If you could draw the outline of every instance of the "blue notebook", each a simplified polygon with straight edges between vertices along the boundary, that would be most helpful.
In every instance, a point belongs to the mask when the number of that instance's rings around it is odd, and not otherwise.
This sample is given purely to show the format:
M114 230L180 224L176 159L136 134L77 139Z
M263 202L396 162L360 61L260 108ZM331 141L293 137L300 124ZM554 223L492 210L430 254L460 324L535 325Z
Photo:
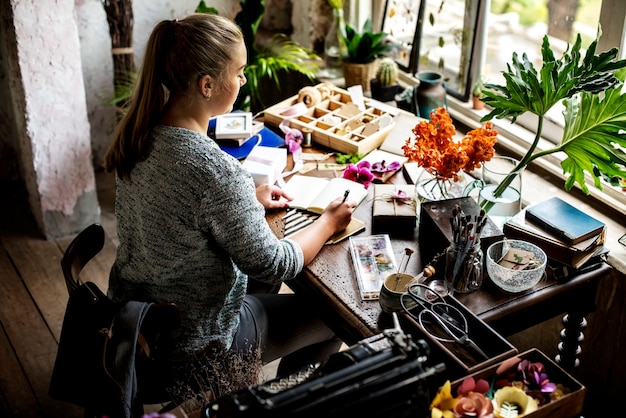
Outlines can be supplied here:
M219 147L225 152L238 159L245 159L256 145L260 145L268 147L281 147L285 146L285 142L282 136L276 133L267 127L263 127L259 133L260 139L255 136L240 146L222 144L218 142ZM211 132L214 132L216 120L214 119L209 121L208 135L212 137Z
M557 197L554 197L547 200L531 206L526 209L526 218L538 226L552 233L570 245L576 244L601 233L605 225L600 221Z

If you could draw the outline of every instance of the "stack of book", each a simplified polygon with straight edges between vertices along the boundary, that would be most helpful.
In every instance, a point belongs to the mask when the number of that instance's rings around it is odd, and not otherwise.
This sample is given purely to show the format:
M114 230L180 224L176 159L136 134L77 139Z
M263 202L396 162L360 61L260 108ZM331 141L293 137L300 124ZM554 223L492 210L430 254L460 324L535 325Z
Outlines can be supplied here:
M531 242L539 246L545 251L553 266L559 267L559 264L574 271L601 260L608 253L605 245L606 227L604 223L576 208L558 197L554 197L524 209L504 224L503 231L506 237Z

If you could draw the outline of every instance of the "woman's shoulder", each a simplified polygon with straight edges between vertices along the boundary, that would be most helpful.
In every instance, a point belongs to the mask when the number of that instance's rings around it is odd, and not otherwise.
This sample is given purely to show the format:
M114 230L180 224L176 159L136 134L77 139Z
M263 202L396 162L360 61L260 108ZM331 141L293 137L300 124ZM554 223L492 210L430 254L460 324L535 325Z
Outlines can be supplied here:
M221 150L217 144L207 136L191 130L167 126L156 126L154 130L154 149L156 158L166 158L175 162L180 171L188 171L192 175L203 177L210 176L213 180L223 178L229 178L241 176L243 172L240 162Z

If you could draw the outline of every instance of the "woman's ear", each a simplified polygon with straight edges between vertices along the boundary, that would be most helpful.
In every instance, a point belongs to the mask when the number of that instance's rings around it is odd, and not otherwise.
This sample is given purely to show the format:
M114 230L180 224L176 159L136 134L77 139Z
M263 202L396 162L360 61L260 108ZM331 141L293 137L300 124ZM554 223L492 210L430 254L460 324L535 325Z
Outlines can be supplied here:
M214 83L212 77L208 75L205 75L200 78L199 82L199 89L202 95L206 100L210 100L213 91L214 85Z

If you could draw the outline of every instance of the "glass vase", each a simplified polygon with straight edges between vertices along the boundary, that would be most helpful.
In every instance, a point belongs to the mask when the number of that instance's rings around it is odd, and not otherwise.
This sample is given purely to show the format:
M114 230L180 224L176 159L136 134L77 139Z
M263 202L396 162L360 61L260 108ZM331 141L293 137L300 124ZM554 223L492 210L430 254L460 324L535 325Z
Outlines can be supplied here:
M445 257L445 281L448 294L459 293L468 293L478 289L482 285L483 269L483 253L479 241L471 245L462 246L453 241L446 250Z
M432 174L424 170L415 183L416 213L418 223L421 209L421 203L430 202L449 199L462 197L467 184L466 178L463 173L459 174L458 180L449 179L445 179Z
M330 27L324 40L324 53L325 67L319 74L320 77L333 78L340 78L343 76L342 65L342 57L346 52L346 48L344 40L345 32L345 21L342 9L333 9L333 19Z

